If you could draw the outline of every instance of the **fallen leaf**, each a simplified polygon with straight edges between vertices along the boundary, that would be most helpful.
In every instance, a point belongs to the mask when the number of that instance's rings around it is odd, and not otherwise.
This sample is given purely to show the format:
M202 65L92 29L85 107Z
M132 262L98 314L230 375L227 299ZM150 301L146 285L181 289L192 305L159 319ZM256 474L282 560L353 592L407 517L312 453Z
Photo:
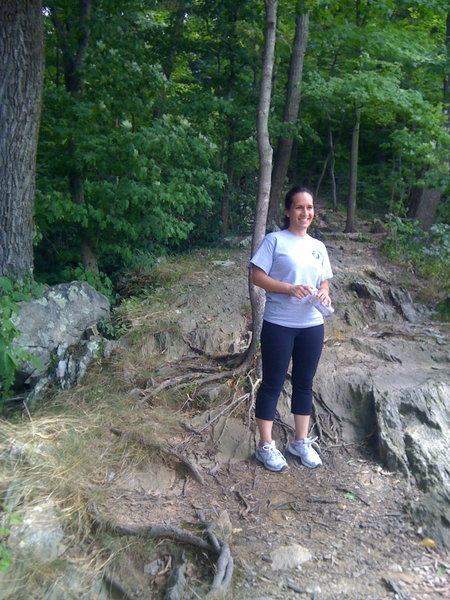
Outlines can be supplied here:
M436 542L432 539L427 537L425 538L424 538L418 543L422 546L428 548L435 548L436 546Z

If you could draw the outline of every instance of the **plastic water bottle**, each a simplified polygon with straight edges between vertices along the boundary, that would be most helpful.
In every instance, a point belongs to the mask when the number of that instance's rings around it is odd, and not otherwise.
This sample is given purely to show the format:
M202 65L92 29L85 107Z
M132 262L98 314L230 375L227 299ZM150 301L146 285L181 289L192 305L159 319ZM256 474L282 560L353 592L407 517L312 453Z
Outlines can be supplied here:
M316 295L310 297L310 301L316 309L317 310L321 313L324 318L327 318L333 315L335 311L333 307L328 305L324 305Z

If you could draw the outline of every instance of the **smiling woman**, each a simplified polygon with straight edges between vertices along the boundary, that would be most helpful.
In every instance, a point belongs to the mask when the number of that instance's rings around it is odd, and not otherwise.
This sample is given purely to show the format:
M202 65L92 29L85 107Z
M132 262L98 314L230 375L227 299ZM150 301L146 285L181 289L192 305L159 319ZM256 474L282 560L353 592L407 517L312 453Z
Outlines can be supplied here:
M310 416L312 409L312 385L322 351L324 333L323 316L309 300L312 296L322 305L327 307L331 305L328 280L333 276L325 245L307 234L308 229L314 217L314 195L306 188L294 187L287 194L285 200L285 230L269 233L251 260L253 283L266 291L266 303L261 338L263 379L256 398L255 414L261 440L256 450L256 457L270 471L284 471L287 467L287 462L272 440L272 428L277 404L289 364L292 358L292 392L291 411L294 415L295 437L288 446L289 452L299 457L303 465L313 469L323 463L313 446L313 441L308 436Z

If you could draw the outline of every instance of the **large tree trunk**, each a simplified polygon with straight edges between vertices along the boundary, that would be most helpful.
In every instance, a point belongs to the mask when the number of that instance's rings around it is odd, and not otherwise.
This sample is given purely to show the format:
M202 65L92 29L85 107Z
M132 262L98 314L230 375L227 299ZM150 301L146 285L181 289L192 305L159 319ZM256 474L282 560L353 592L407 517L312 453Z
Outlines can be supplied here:
M360 118L361 108L358 106L355 110L355 119L352 134L351 161L350 168L350 185L347 210L347 219L345 229L345 233L350 233L355 231L355 218L356 210L357 188L357 170L358 164L359 142Z
M84 85L82 71L87 55L90 37L90 28L89 23L91 12L92 0L78 0L78 16L61 16L59 10L59 2L46 2L51 11L51 19L55 29L62 56L65 86L70 95L75 99L81 95ZM72 168L68 175L71 199L76 204L85 204L83 181L84 174L77 164L76 155L77 140L73 138L69 141L70 162ZM80 253L82 262L85 269L98 273L99 269L96 254L96 246L89 231L82 229L80 233Z
M265 0L266 17L265 40L257 123L257 136L259 155L259 168L258 191L255 213L255 218L251 250L252 254L257 250L265 235L271 184L271 175L273 150L270 143L268 121L271 99L273 69L275 54L276 27L278 0ZM252 340L246 356L246 362L252 361L261 330L264 310L264 292L252 283L250 272L249 281L249 292L252 310Z
M35 166L41 104L44 56L43 47L42 7L41 0L3 0L0 4L0 125L1 129L0 142L0 275L12 275L22 279L32 274L33 265L32 246L32 219L35 188Z
M309 13L298 15L296 22L296 26L293 46L291 56L283 121L291 125L297 121L301 97L301 86L304 56L306 51L309 29ZM268 214L268 222L270 226L278 223L280 217L282 192L291 156L293 140L292 136L286 137L279 137L273 173ZM298 12L302 10L304 2L300 0L298 4Z
M421 228L425 230L429 230L434 221L437 208L441 198L442 192L436 188L414 186L410 193L410 203L408 213L408 217L418 222Z

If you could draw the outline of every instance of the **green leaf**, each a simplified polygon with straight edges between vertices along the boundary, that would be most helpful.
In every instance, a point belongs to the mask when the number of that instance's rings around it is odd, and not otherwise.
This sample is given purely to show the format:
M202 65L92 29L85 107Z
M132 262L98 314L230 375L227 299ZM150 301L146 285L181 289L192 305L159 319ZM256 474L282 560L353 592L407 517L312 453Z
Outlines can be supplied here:
M356 501L358 499L356 495L354 493L350 492L346 492L345 494L344 492L344 498L352 501Z

